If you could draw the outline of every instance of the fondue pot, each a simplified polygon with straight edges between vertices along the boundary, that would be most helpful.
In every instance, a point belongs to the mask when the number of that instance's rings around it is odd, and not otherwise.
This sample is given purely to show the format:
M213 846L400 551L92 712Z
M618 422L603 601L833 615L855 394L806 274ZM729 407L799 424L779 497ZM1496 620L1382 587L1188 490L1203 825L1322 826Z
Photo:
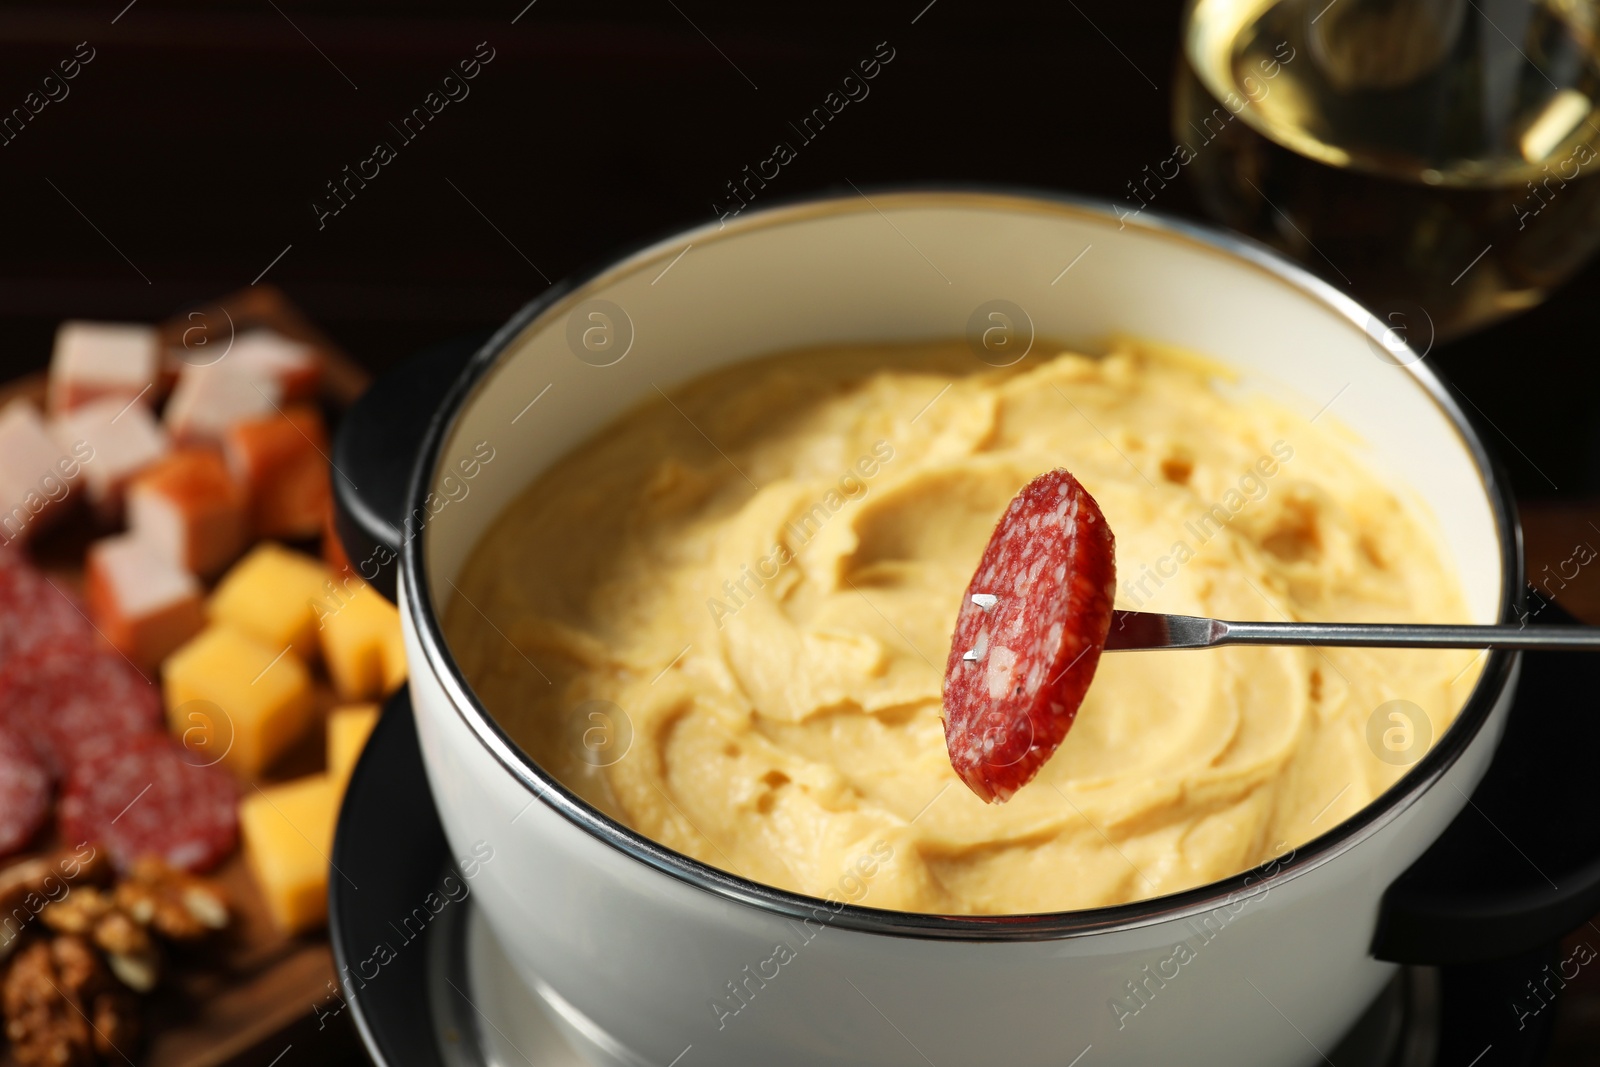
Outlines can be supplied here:
M645 838L584 802L523 753L478 700L445 639L439 617L482 534L540 472L633 405L724 365L774 351L840 343L969 338L976 358L999 365L1049 341L1085 348L1120 333L1199 351L1239 369L1244 387L1265 391L1314 419L1325 411L1360 437L1369 466L1433 516L1441 553L1459 575L1474 623L1516 621L1522 586L1520 539L1510 497L1477 433L1416 348L1343 294L1269 252L1232 235L1091 200L923 189L854 194L747 213L669 237L543 293L458 368L432 360L382 381L345 427L335 456L341 525L356 568L378 585L393 581L402 610L413 708L432 795L454 856L475 857L472 893L513 967L571 1041L599 1065L968 1065L1001 1061L1013 1067L1166 1063L1315 1064L1391 978L1397 962L1441 963L1502 957L1558 938L1600 907L1600 840L1588 829L1509 843L1487 806L1468 805L1500 746L1521 664L1517 652L1486 653L1477 685L1456 720L1393 787L1352 817L1258 868L1182 893L1089 911L1003 916L945 916L885 911L779 890L706 865ZM1556 703L1515 773L1553 779L1574 763ZM382 499L381 485L403 485L403 498Z

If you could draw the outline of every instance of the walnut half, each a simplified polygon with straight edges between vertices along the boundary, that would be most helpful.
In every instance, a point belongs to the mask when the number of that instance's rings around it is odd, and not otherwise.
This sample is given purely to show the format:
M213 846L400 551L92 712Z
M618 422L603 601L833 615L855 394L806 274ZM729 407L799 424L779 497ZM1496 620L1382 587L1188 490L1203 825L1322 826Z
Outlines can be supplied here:
M137 1040L137 1012L133 997L114 982L88 942L77 935L64 935L45 940L36 940L16 954L0 986L0 997L13 1056L20 1067L88 1067L102 1057L125 1058Z
M35 917L48 905L63 899L71 887L104 881L110 872L109 864L99 852L86 845L76 850L36 856L14 861L0 870L0 962L23 942Z
M217 883L171 867L153 855L139 860L126 878L115 887L115 903L140 924L148 926L167 939L178 942L195 940L229 925L229 912L225 896Z
M160 958L155 944L146 929L115 903L113 895L90 886L78 886L60 900L45 907L39 916L46 926L59 933L86 937L104 953L111 972L137 994L150 992L158 982Z

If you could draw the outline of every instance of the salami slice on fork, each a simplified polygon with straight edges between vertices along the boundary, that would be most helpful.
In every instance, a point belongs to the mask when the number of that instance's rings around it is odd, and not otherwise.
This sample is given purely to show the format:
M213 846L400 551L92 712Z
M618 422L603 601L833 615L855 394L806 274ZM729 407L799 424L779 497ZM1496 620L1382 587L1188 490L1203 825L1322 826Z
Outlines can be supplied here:
M1096 501L1071 474L1058 468L1033 479L1012 501L997 526L966 592L956 624L944 682L945 735L952 766L974 793L987 802L1003 802L1034 777L1059 746L1073 722L1095 672L1111 624L1115 585L1114 537Z

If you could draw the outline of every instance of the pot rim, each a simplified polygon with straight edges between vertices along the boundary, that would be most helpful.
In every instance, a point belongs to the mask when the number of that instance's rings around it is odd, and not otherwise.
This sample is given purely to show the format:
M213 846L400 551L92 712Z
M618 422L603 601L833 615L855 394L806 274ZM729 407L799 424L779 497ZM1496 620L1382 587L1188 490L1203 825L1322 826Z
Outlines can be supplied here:
M529 793L575 826L657 872L726 900L795 920L817 919L858 932L917 939L978 942L1047 941L1132 929L1198 916L1281 885L1349 851L1407 810L1450 769L1476 738L1511 678L1521 653L1494 649L1456 719L1426 755L1389 789L1346 820L1287 854L1235 875L1183 891L1112 906L1072 911L986 916L901 912L830 901L767 885L705 864L650 839L582 800L525 754L479 702L449 649L426 581L425 526L401 545L401 587L429 668L479 742ZM1069 215L1099 225L1136 227L1259 270L1340 314L1377 343L1385 344L1383 326L1364 306L1269 248L1238 234L1148 211L1119 213L1114 202L1098 198L997 186L899 186L877 189L800 198L719 222L680 230L558 282L519 310L470 360L429 421L407 493L407 514L416 514L432 485L443 444L489 374L512 344L535 322L561 314L597 285L662 264L688 243L703 244L756 230L845 213L879 211L878 205L985 207ZM1492 512L1502 559L1499 619L1510 622L1522 582L1521 536L1514 505L1494 460L1446 385L1419 358L1394 369L1410 375L1450 422L1477 469Z

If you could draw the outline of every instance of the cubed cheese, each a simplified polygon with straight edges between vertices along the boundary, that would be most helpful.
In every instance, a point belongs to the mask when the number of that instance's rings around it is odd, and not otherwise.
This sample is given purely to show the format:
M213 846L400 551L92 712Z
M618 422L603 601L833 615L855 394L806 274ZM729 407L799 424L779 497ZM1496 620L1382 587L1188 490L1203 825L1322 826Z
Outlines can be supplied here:
M66 452L51 436L38 412L27 400L17 399L0 411L0 540L10 542L27 539L46 528L64 512L67 499L83 472L80 457Z
M286 400L306 400L315 397L321 380L322 362L317 349L267 329L258 328L242 332L235 338L226 358L237 363L240 369L258 378L270 378L278 383Z
M364 746L380 715L380 705L370 703L337 707L329 712L327 720L327 773L341 790L347 782Z
M237 480L247 488L255 533L263 537L307 538L318 534L330 505L327 432L320 414L308 405L293 405L281 411L235 423L225 433L223 447L229 466Z
M236 558L247 543L249 522L245 495L216 451L200 448L180 449L139 475L127 489L128 525L148 541L163 550L175 563L201 576L212 576Z
M307 731L313 717L311 680L306 666L288 645L269 646L226 624L210 626L168 658L161 669L169 726L180 735L192 725L186 705L197 700L215 707L201 707L203 715L221 715L220 737L207 743L228 744L222 761L241 778L252 779Z
M280 784L250 789L239 801L239 828L247 861L275 924L286 934L296 934L319 928L326 919L327 882L340 792L327 774L316 774Z
M282 387L275 379L256 375L225 357L206 365L184 364L164 414L167 428L175 440L190 444L216 443L235 422L274 413L284 397Z
M317 633L319 616L328 612L334 603L333 575L320 560L268 541L255 547L221 579L208 605L211 618L231 625L278 649L289 644L302 658L314 658L319 648Z
M143 670L154 669L164 658L205 626L201 586L194 576L171 560L160 548L131 533L106 538L91 544L87 552L85 577L88 606L96 626L110 642Z
M153 407L159 376L159 347L157 331L153 326L119 323L68 321L58 327L49 373L48 398L51 412L60 413L97 399L115 399L119 407L137 399L147 407Z
M406 663L398 609L365 583L352 579L338 592L338 601L322 616L320 634L322 653L340 699L362 700L380 697L396 689L406 679Z
M133 477L167 454L170 449L168 440L152 414L144 405L112 398L88 402L56 417L51 426L51 433L59 448L74 456L82 456L82 472L91 504L106 518L115 518L121 511L123 490Z

